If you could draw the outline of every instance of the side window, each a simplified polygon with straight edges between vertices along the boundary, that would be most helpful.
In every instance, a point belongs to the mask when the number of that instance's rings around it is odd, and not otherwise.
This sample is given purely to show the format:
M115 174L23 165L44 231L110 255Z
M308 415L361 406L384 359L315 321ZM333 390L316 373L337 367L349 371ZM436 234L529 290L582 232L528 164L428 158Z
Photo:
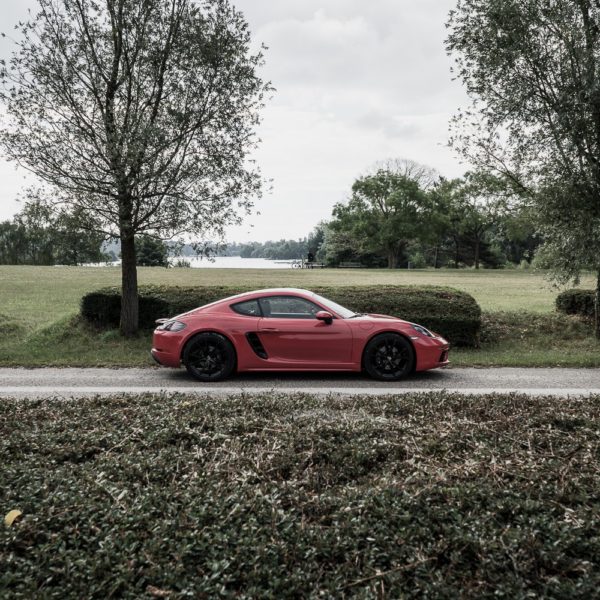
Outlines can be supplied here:
M263 317L280 318L307 319L315 318L315 314L322 309L315 304L305 299L293 296L274 296L259 299Z
M260 317L261 315L260 308L257 300L249 300L231 305L231 309L237 313L245 316Z

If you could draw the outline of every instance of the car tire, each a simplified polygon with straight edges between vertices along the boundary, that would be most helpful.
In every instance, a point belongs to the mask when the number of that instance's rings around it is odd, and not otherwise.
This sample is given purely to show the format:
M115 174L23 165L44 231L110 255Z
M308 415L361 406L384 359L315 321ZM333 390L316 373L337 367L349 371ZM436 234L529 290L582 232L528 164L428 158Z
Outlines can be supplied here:
M363 367L372 378L385 381L396 381L404 378L414 371L415 363L415 352L410 342L402 336L394 333L384 333L376 336L367 343L363 355Z
M223 335L213 332L205 332L197 335L186 344L183 354L182 360L188 372L199 381L208 382L220 381L230 376L234 371L236 364L236 354L232 343Z

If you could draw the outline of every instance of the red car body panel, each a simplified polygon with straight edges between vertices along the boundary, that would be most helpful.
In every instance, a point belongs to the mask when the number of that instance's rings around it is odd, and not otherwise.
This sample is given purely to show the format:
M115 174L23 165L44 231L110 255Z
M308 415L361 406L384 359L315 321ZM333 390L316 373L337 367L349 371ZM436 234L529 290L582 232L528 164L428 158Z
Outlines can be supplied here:
M187 342L199 332L216 332L228 338L236 350L236 371L361 371L363 351L369 340L380 333L391 332L402 335L412 343L416 358L415 372L447 366L449 345L441 336L429 337L414 329L413 324L394 317L371 314L345 319L317 299L311 291L285 288L255 291L224 299L172 318L186 325L181 331L154 330L152 356L161 365L176 368L180 367L184 348ZM275 296L294 296L310 301L333 315L331 325L319 319L269 318L262 316L247 316L236 313L230 306L244 301ZM250 332L257 335L269 358L261 358L253 348L247 336Z

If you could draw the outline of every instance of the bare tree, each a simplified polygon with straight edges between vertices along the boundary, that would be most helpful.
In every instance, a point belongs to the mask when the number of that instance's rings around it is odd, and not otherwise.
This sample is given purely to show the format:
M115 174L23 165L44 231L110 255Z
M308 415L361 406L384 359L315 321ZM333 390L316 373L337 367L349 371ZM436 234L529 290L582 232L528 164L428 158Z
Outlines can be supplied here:
M252 53L247 22L226 0L43 0L39 0L39 14L20 27L21 38L9 62L0 66L0 96L9 118L0 135L0 146L8 158L36 174L55 201L78 213L84 226L120 239L122 256L122 293L121 332L126 335L134 334L138 326L137 277L134 236L143 232L165 239L186 233L203 235L210 230L221 234L226 224L237 222L261 191L261 177L248 155L258 142L254 134L265 94L271 89L256 73L263 61L261 52Z
M374 175L378 172L383 171L395 174L408 180L416 182L422 190L426 191L432 188L440 179L440 174L434 169L428 166L409 159L397 158L388 158L374 163L367 171L364 175Z

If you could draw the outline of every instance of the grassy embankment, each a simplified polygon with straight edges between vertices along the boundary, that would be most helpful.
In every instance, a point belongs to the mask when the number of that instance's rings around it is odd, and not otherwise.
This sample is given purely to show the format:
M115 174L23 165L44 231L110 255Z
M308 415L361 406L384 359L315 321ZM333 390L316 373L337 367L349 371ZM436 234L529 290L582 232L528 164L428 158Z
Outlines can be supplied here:
M139 268L140 284L155 283L181 285L249 285L257 288L289 286L308 288L319 285L364 285L389 284L438 285L454 287L472 294L484 311L483 346L476 350L454 350L452 360L455 365L573 366L600 366L600 354L589 325L577 319L555 314L553 303L557 293L540 274L521 271L462 271L446 270L400 271L339 269L306 271L292 270L177 269ZM115 268L14 267L0 266L0 333L4 342L0 348L0 365L75 365L79 366L108 365L151 365L148 355L149 337L144 335L133 341L122 341L115 331L97 333L73 321L82 294L107 285L119 285L121 271ZM585 278L581 286L592 287L592 278Z
M397 598L597 598L600 581L600 504L596 481L600 465L600 398L576 399L531 398L513 395L477 397L437 394L342 399L271 394L222 398L148 396L70 401L5 401L0 412L1 516L18 508L23 516L8 528L0 523L0 596L17 598L179 598L198 597L297 598L320 597Z

